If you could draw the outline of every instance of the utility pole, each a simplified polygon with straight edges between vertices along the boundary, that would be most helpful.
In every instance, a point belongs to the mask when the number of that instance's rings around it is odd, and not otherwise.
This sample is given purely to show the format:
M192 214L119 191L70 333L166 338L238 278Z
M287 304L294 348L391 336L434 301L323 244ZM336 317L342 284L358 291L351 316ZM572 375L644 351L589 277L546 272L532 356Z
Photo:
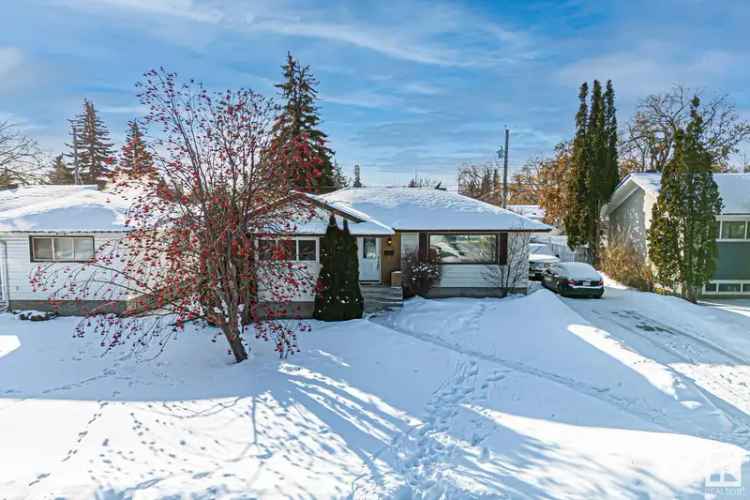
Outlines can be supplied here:
M499 159L501 156L503 160L503 188L502 207L507 209L508 187L508 163L509 141L510 130L506 127L505 130L505 143L504 147L497 151Z
M81 184L80 177L78 155L77 129L74 124L72 128L73 138L73 150L74 172L74 183L77 185Z

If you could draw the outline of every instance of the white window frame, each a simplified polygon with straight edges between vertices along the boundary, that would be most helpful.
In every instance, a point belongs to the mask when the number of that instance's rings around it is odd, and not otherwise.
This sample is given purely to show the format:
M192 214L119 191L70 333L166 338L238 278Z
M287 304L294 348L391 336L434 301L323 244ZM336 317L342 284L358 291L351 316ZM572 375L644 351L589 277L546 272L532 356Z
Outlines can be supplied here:
M91 261L96 254L96 245L94 235L61 235L42 235L30 236L29 240L30 262L55 263L86 263ZM72 259L56 259L55 239L74 239L73 250L74 254ZM51 257L47 259L36 257L34 249L34 240L51 239ZM92 243L92 257L84 259L80 259L76 258L76 247L75 240L90 240Z
M750 241L750 217L746 216L722 216L716 220L719 224L717 239L716 242L746 242ZM745 222L745 238L722 238L723 230L723 222Z
M730 295L734 296L739 295L745 295L750 296L750 291L743 291L745 285L750 286L750 280L710 280L710 284L716 284L716 291L707 291L705 284L702 288L703 295L718 296L726 296ZM740 284L740 292L725 292L719 291L719 284Z
M320 261L320 245L319 238L315 237L304 237L282 238L281 237L275 238L259 238L256 244L256 251L258 250L261 240L280 241L295 241L295 259L284 260L284 262L292 262L304 264L319 263ZM300 241L313 241L315 244L315 260L299 260L300 251L299 244ZM260 259L259 253L256 258Z

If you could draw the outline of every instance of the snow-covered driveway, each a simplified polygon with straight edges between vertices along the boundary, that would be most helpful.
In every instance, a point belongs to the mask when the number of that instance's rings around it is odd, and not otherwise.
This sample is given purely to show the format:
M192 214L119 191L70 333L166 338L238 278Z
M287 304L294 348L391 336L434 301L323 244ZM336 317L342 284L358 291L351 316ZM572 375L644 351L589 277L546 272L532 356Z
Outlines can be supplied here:
M750 301L739 299L693 305L681 299L640 292L608 282L605 297L599 300L563 299L565 303L594 325L606 331L629 348L673 369L687 383L694 382L732 422L735 435L741 440L743 435L750 439L750 344Z
M747 453L746 414L736 405L686 375L690 362L638 336L596 327L553 294L543 290L522 298L490 299L410 300L401 311L370 319L331 324L313 322L313 331L301 338L303 352L284 362L274 357L269 345L258 344L249 362L233 365L222 342L212 343L210 332L188 329L157 359L137 358L124 349L103 357L96 338L71 339L72 319L30 324L0 314L0 499L50 499L263 498L644 498L668 498L705 493L705 479L717 464L742 462Z

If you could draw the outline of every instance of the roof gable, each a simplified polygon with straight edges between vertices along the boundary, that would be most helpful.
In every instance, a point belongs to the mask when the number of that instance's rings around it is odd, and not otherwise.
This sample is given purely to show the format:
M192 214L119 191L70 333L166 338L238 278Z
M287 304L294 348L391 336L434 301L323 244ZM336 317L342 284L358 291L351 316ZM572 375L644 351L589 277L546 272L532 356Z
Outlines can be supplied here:
M713 177L723 201L723 207L722 214L750 214L750 174L744 173L714 173ZM659 193L661 185L661 173L649 172L647 173L636 173L630 174L620 182L612 196L609 203L605 206L603 212L608 213L617 208L636 188L655 195Z

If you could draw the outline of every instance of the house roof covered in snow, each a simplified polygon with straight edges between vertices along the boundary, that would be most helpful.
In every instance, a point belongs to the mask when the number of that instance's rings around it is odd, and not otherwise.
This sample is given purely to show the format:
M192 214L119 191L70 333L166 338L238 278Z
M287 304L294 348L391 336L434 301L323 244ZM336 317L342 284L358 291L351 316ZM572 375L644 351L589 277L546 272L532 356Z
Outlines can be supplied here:
M101 191L94 185L36 185L0 190L0 231L5 232L118 232L126 230L125 222L128 202L109 192Z
M401 231L491 231L504 230L527 231L549 231L551 227L505 209L449 191L425 188L364 188L342 189L319 197L324 200L333 207L342 210L354 210L365 215L370 220Z
M714 173L713 177L718 187L723 203L722 214L750 214L750 173ZM637 187L649 193L658 194L661 186L661 174L653 172L645 173L632 173L620 182L610 202L605 208L605 213L612 210L621 204Z
M524 205L519 205L508 205L508 209L514 212L534 220L543 221L545 214L545 209L538 205L532 205L528 204Z

